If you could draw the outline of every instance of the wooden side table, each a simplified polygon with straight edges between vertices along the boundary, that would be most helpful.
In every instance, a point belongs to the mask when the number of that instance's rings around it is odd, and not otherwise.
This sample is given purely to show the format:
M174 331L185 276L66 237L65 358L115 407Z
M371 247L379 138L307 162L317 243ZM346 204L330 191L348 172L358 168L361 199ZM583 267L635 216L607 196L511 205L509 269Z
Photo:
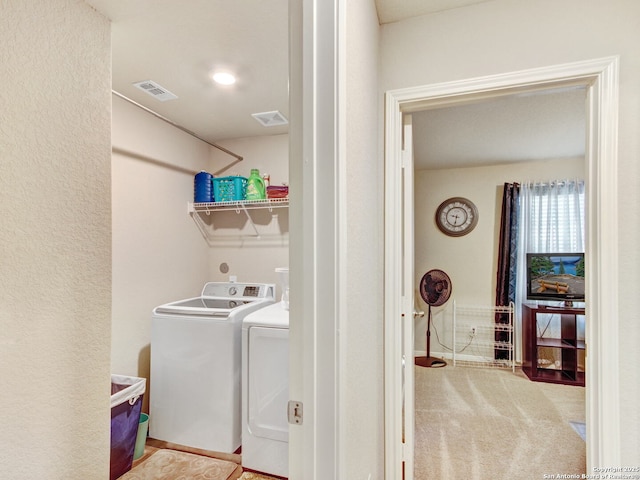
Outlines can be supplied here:
M586 346L584 340L579 340L577 333L577 317L585 315L585 308L538 306L523 304L523 371L533 381L583 386L585 385L585 371L579 366L579 358L584 358ZM550 315L560 315L560 335L556 337L539 337L537 325L540 319ZM539 348L550 348L559 351L560 364L542 365L539 360Z

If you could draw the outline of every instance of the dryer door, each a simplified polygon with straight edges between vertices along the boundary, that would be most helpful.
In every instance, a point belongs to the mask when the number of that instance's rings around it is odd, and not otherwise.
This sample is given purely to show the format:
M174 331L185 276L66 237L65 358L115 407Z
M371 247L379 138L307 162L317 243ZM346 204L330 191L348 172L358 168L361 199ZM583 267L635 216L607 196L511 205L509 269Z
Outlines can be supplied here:
M248 382L248 428L253 435L260 437L287 442L288 438L287 407L289 392L288 364L289 358L289 329L253 326L249 329Z

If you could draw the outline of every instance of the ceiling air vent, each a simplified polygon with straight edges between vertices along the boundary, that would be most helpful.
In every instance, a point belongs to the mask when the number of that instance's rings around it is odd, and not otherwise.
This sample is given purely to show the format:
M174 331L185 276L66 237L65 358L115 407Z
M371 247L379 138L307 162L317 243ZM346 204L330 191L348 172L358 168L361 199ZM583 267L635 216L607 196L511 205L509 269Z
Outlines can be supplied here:
M134 83L133 85L142 90L148 94L159 100L164 102L168 100L177 99L178 97L166 89L155 82L150 80Z
M255 113L251 115L261 124L265 127L270 127L284 125L288 124L288 120L278 111L271 111L269 112Z

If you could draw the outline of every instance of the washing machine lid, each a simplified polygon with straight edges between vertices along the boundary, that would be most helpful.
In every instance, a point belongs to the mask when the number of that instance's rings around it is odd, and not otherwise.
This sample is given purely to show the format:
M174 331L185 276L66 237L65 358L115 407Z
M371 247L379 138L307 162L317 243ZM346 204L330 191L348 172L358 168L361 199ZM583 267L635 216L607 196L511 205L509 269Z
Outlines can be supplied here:
M223 299L207 297L196 297L189 299L183 300L159 306L153 311L156 313L162 313L180 315L195 315L218 316L228 316L233 310L252 303L258 300Z
M260 302L273 303L275 287L273 284L241 284L233 282L209 282L204 285L202 296L176 301L159 306L154 309L154 314L188 315L205 316L225 317L238 310L251 310Z

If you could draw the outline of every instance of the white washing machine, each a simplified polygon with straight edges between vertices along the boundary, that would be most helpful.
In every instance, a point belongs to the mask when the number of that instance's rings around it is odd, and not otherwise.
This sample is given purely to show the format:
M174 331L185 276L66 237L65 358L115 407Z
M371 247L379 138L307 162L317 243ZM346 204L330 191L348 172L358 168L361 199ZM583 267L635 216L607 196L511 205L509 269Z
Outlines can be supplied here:
M249 315L244 318L242 336L243 351L242 378L242 467L256 471L284 477L288 477L288 434L287 407L289 396L289 312L283 302L278 302Z
M275 286L271 284L255 284L210 282L205 284L201 296L161 305L153 309L151 337L150 415L149 434L152 438L191 447L220 452L233 453L241 446L241 409L242 321L249 314L274 303Z

